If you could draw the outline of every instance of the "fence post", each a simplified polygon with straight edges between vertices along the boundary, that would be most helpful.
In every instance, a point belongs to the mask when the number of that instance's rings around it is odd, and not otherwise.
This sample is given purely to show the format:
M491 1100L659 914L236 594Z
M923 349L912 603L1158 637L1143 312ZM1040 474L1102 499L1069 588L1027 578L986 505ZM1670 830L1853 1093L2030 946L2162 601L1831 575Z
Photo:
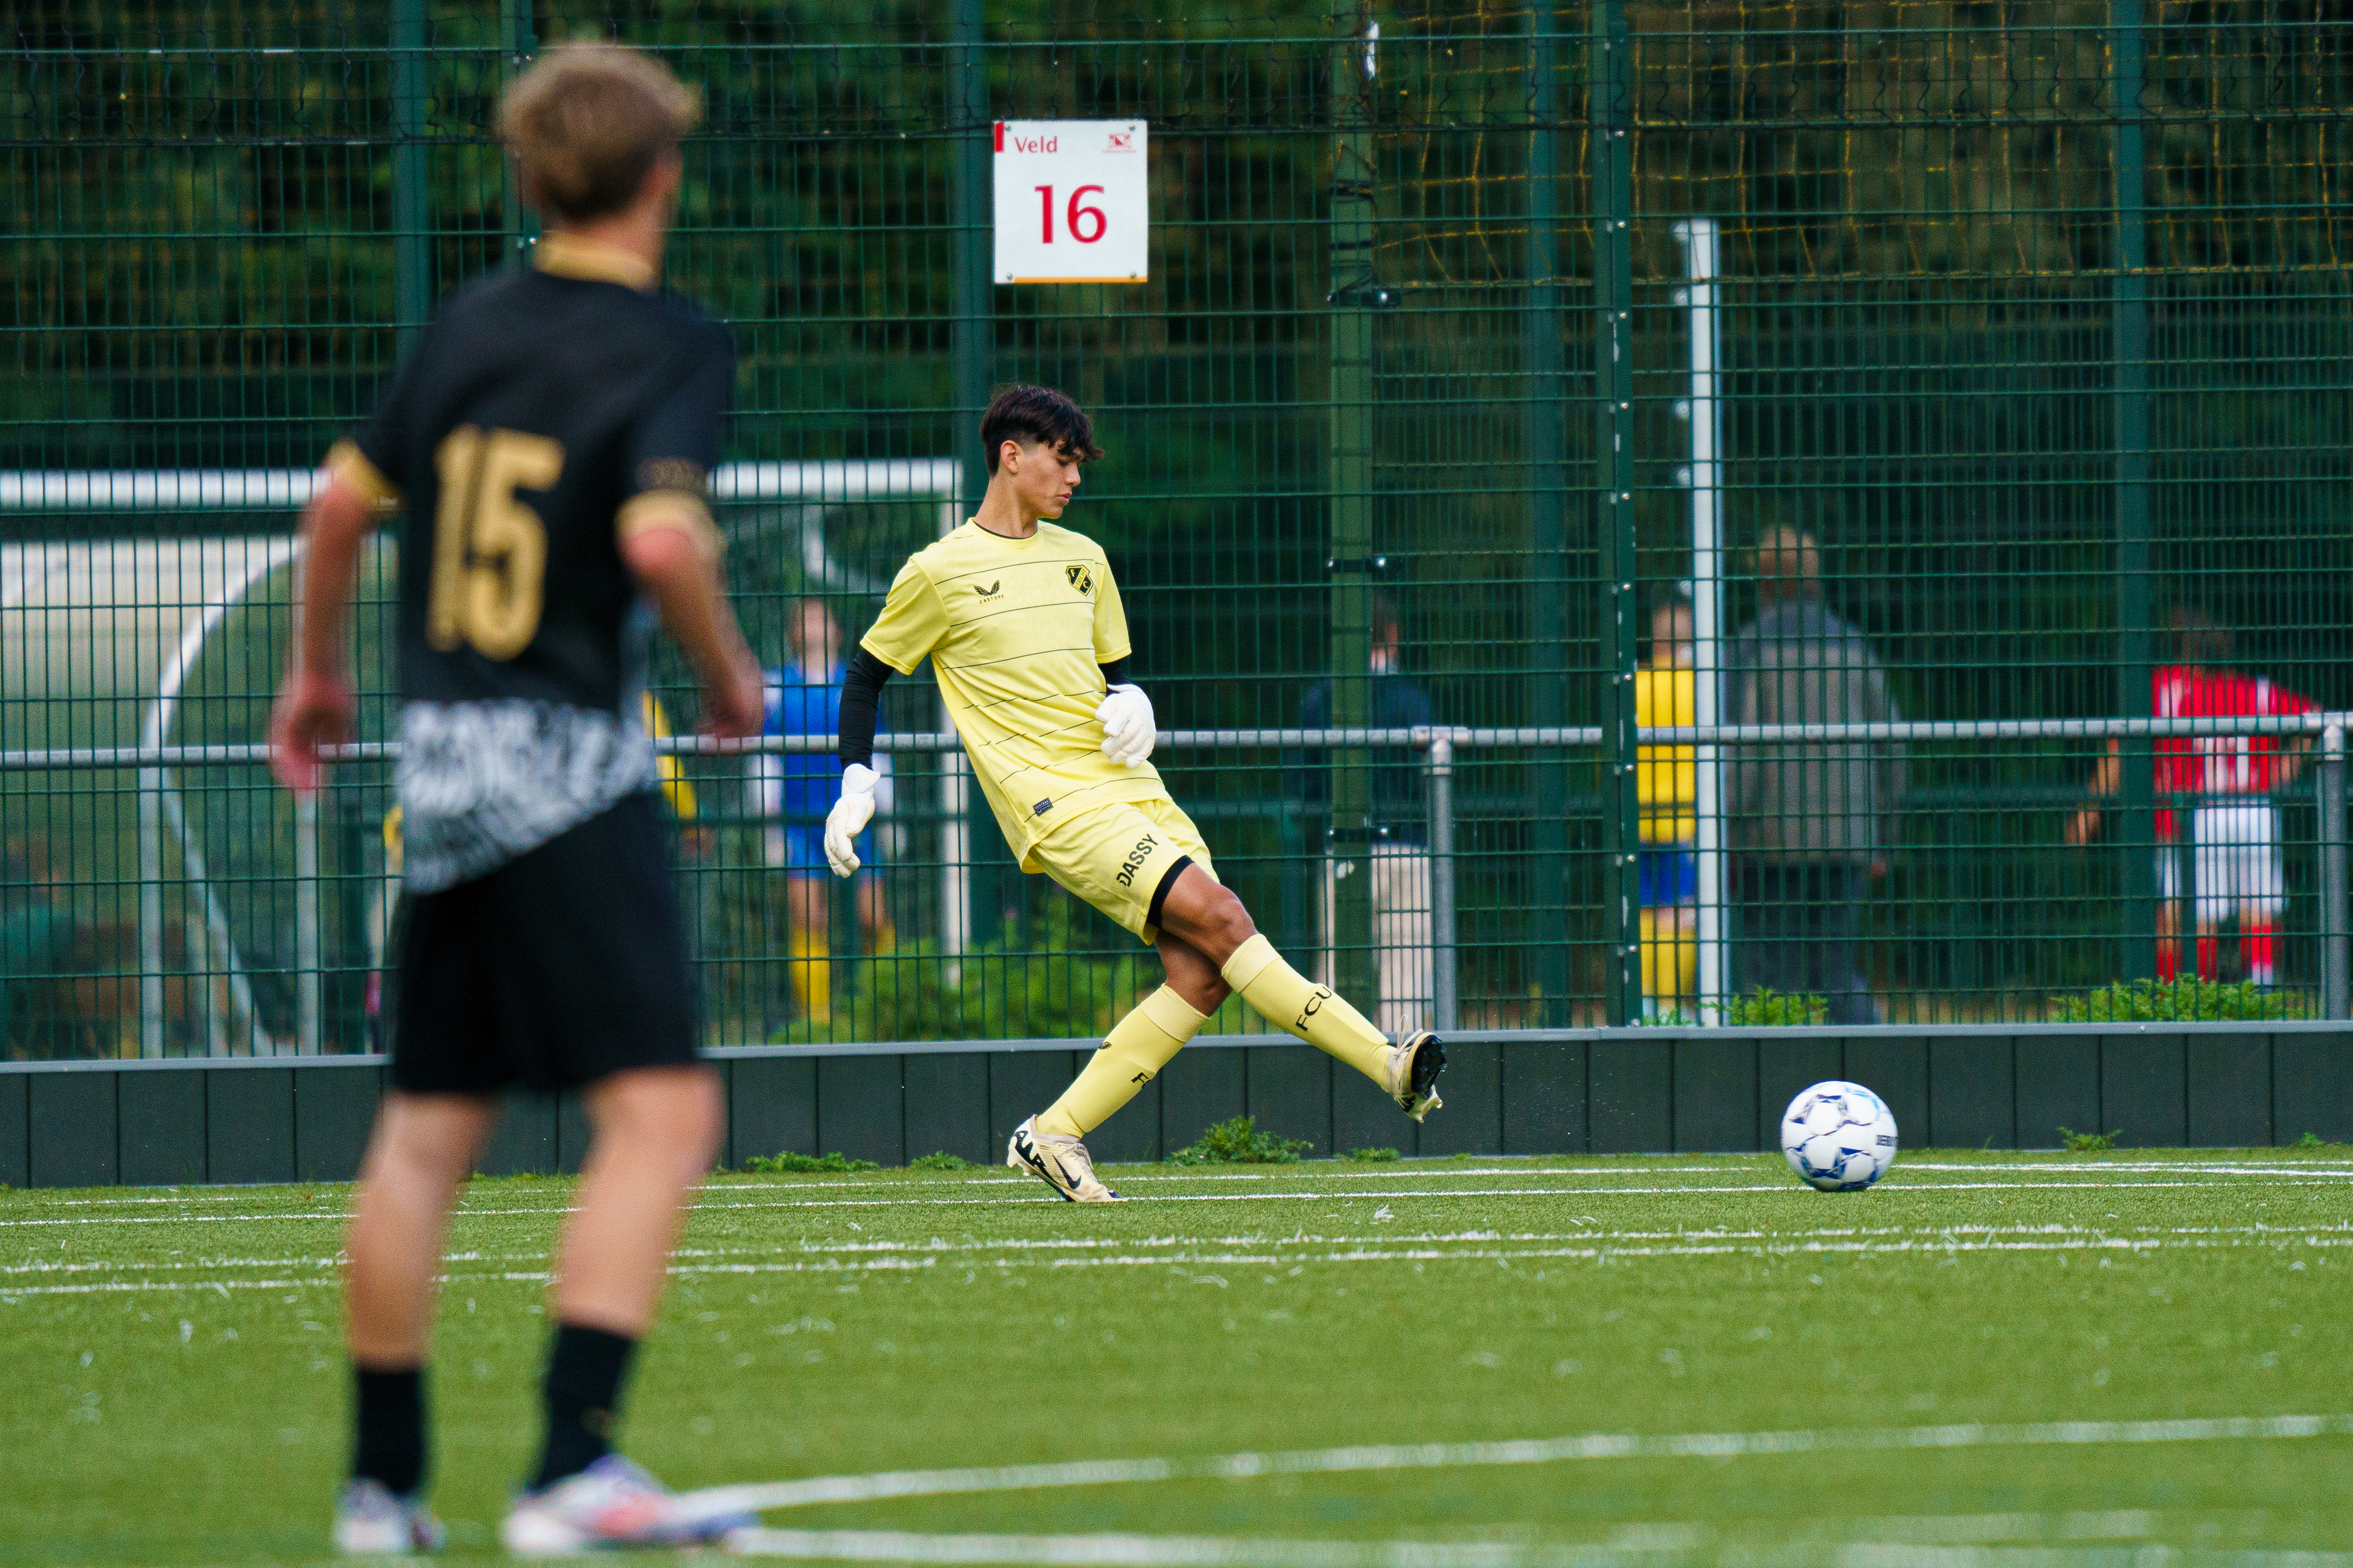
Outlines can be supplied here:
M1332 85L1335 139L1328 247L1331 283L1326 486L1330 516L1329 724L1342 730L1361 729L1370 723L1370 599L1377 563L1373 540L1373 310L1387 300L1373 278L1375 159L1366 100L1377 70L1377 37L1367 0L1341 0L1335 17L1335 55ZM1372 949L1371 854L1375 839L1370 751L1352 745L1330 753L1328 855L1335 861L1331 930L1325 932L1334 988L1370 1016L1378 1005L1377 970Z
M2321 843L2321 913L2323 997L2325 1016L2338 1020L2353 1018L2353 928L2348 927L2348 908L2345 731L2341 724L2324 727L2321 742L2322 758L2319 785L2319 833Z
M537 47L531 0L500 0L501 85L511 84L523 72ZM502 262L522 256L536 237L538 224L521 200L513 158L501 159L506 248Z
M1442 734L1433 737L1428 747L1429 793L1429 844L1431 865L1432 996L1435 1026L1441 1034L1459 1028L1458 942L1454 866L1453 741Z
M390 19L391 76L393 142L391 155L394 236L394 315L403 355L420 334L429 314L431 300L431 254L427 213L428 185L426 167L425 0L393 0Z
M1597 0L1592 15L1593 43L1599 55L1592 71L1591 174L1596 213L1595 289L1600 318L1595 338L1600 594L1599 609L1601 659L1608 672L1601 719L1604 972L1606 1022L1625 1026L1639 1010L1641 993L1635 857L1638 851L1634 675L1638 648L1631 401L1630 60L1624 0Z
M2117 235L2112 324L2117 621L2119 636L2118 712L2126 718L2147 718L2152 713L2147 345L2145 209L2145 150L2140 102L2145 78L2142 0L2113 0L2112 68L2117 118L2114 180ZM2134 979L2157 973L2153 746L2146 734L2123 739L2119 844L2125 856L2125 974Z
M946 129L950 152L950 212L955 314L951 331L952 447L963 456L958 522L976 514L987 484L987 470L977 436L978 424L989 399L993 368L992 184L989 103L983 0L955 0L952 19L954 45L947 80ZM940 772L941 805L952 826L942 858L950 861L943 887L944 906L962 902L961 910L944 909L944 944L960 952L965 933L979 941L994 939L1002 910L1000 833L979 791L968 787L965 761L959 752L944 760Z
M162 822L163 769L150 765L139 769L138 824L139 827L141 1051L143 1058L159 1058L165 1055L165 996Z
M298 1054L308 1056L321 1054L323 1035L322 946L321 902L320 799L316 793L296 797L296 897Z
M1553 9L1548 2L1532 8L1529 21L1530 132L1527 266L1531 289L1525 328L1529 378L1524 399L1530 531L1525 610L1530 637L1530 722L1542 728L1567 725L1569 668L1566 628L1568 478L1566 427L1568 403L1558 233L1559 118ZM1535 757L1529 902L1535 941L1532 954L1540 1004L1535 1021L1539 1026L1564 1025L1570 985L1567 931L1568 757Z

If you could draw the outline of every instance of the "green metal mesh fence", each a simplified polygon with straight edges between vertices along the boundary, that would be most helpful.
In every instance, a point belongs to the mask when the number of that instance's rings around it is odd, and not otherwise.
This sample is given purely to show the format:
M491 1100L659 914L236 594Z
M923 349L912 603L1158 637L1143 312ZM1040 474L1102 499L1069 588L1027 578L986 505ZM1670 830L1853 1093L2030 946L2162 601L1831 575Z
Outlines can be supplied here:
M1239 6L1172 17L1115 5L548 5L28 3L11 9L0 90L0 1016L14 1057L370 1047L398 904L387 763L353 762L306 816L243 750L259 740L286 638L290 532L309 468L370 399L440 292L522 252L534 234L488 128L501 84L548 41L613 36L659 52L706 97L668 277L733 323L742 366L723 521L745 629L786 684L828 679L804 602L855 638L899 562L974 501L976 410L997 383L1050 381L1094 410L1107 450L1071 519L1110 549L1168 742L1157 758L1262 927L1396 1026L2063 1018L2115 979L2211 974L2224 1010L2344 1010L2343 807L2325 713L2353 706L2352 20L2322 0L1524 5ZM714 1042L1089 1036L1157 973L1131 938L1011 861L951 749L899 750L873 878L855 886L812 875L782 763L687 755L669 790ZM987 125L997 118L1149 121L1154 237L1148 285L996 286L988 280ZM367 739L390 732L379 557L359 634ZM944 727L926 677L891 687L884 721L901 737ZM1422 725L1440 747L1233 732ZM1636 725L1803 723L1831 729L1646 739ZM2209 733L2112 736L2094 723L2189 716ZM689 728L691 689L669 668L658 721Z

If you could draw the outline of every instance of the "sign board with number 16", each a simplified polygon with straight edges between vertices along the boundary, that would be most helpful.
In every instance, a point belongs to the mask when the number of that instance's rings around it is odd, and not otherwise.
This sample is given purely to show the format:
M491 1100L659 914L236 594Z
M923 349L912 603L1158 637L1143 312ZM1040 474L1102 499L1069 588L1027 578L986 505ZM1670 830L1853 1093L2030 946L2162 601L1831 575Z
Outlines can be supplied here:
M1065 282L1143 282L1147 277L1148 233L1147 126L1140 121L997 121L994 128L994 279L998 283Z

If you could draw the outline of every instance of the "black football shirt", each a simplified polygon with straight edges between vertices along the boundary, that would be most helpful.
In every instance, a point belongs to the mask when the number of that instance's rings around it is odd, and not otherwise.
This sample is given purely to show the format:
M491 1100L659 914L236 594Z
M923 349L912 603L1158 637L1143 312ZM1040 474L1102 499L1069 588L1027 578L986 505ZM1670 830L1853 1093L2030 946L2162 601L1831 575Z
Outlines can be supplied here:
M646 648L653 619L620 555L620 539L636 526L687 527L716 548L704 495L732 395L734 356L727 330L680 298L652 290L650 271L630 256L552 234L539 244L533 267L502 270L458 291L438 313L372 416L330 456L329 465L382 504L401 509L396 634L402 689L400 790L407 885L426 892L483 874L654 783L654 760L640 715Z

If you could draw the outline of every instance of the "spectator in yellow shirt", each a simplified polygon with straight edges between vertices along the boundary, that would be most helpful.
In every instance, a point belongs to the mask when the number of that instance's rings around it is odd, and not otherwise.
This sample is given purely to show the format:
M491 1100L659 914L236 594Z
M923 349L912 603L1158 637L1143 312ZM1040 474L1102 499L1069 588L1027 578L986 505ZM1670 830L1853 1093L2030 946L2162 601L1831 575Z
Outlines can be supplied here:
M1696 748L1648 744L1638 751L1640 939L1645 1013L1696 1005L1697 985ZM1635 674L1636 719L1641 726L1690 725L1695 722L1694 612L1691 600L1679 592L1653 607L1650 661Z

